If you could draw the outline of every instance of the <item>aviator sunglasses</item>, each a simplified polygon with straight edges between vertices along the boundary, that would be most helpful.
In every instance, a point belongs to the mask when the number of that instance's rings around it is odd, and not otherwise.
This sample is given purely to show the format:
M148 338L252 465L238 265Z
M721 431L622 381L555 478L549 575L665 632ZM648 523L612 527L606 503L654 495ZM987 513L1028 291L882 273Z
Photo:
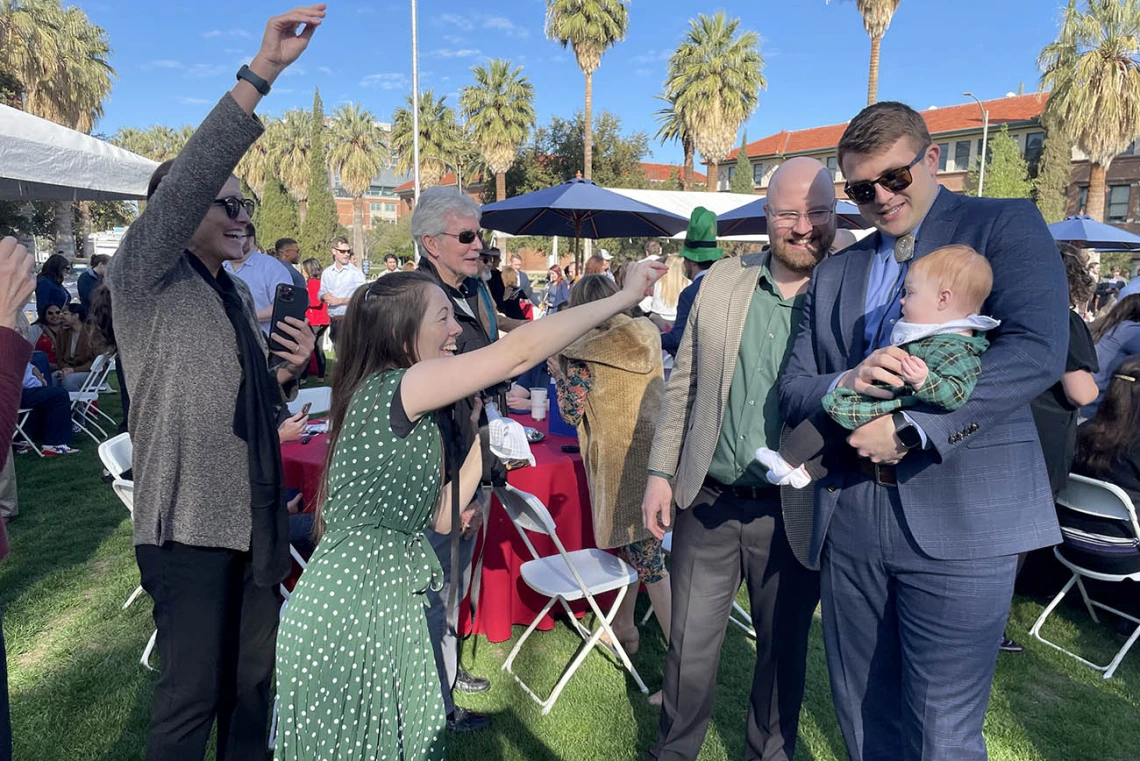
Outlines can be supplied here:
M847 196L857 204L866 204L875 200L876 195L875 184L880 185L890 192L895 193L904 190L912 184L913 180L911 169L922 160L931 145L926 145L907 166L894 168L883 172L876 179L844 184L844 190Z
M244 199L233 196L223 198L214 200L213 203L224 207L227 215L230 219L237 219L242 208L246 209L247 214L252 215L255 209L256 203L253 199Z
M475 241L478 234L477 231L471 230L466 230L456 233L443 232L440 234L456 238L461 244L468 245Z

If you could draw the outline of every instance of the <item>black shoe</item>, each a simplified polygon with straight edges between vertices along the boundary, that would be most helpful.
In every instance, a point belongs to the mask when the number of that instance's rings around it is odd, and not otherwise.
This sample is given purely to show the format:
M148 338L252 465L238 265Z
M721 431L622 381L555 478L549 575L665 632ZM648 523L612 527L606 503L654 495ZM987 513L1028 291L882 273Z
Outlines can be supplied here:
M1000 651L1006 652L1017 653L1024 652L1025 649L1023 645L1007 637L1003 636L1000 646Z
M448 716L446 725L448 730L455 732L472 732L481 730L491 726L491 717L457 706L452 714Z
M458 669L455 684L455 689L464 693L481 693L490 690L490 683L488 679L477 677L469 673L462 669Z

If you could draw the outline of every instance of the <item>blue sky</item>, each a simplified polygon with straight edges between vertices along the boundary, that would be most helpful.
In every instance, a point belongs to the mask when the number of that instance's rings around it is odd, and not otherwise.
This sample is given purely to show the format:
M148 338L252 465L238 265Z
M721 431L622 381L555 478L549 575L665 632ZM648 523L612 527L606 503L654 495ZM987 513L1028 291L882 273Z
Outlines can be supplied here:
M691 0L631 0L628 38L606 53L595 76L594 111L609 110L622 117L624 130L657 131L654 117L669 55L697 14L725 10L760 35L768 89L761 93L759 108L745 126L750 141L778 131L844 122L865 104L869 41L853 2L814 0L738 0L710 6ZM122 126L197 124L232 82L236 69L256 52L266 18L288 4L261 0L215 3L168 0L158 3L118 0L81 0L78 4L109 33L118 78L96 131L110 134ZM1000 97L1024 84L1027 92L1038 88L1037 54L1055 36L1062 0L903 0L882 45L879 98L903 100L920 109L966 102L961 93L968 89L983 99ZM569 117L582 105L584 82L571 52L543 37L544 0L486 0L476 3L451 0L419 0L420 86L449 94L448 103L455 105L458 89L471 82L470 66L501 56L521 65L535 86L540 124L554 115ZM295 107L310 108L314 86L320 88L327 112L343 101L360 102L385 122L411 91L410 2L332 0L326 20L303 57L278 82L260 110L274 115ZM653 142L651 160L680 163L680 147Z

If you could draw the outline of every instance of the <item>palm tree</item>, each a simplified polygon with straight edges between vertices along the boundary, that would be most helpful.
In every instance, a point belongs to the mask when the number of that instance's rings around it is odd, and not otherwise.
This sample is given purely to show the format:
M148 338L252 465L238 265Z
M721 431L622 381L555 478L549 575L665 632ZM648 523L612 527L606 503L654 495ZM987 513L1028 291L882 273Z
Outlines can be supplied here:
M268 139L266 149L267 155L286 189L297 204L299 218L302 224L306 215L310 171L308 155L312 132L313 117L310 110L295 109L285 113L281 120L274 122L272 133L267 135Z
M1053 90L1046 108L1050 116L1055 117L1081 150L1090 157L1090 170L1087 213L1100 221L1104 215L1107 171L1111 163L1140 133L1140 7L1140 0L1088 0L1086 12L1078 12L1076 0L1071 0L1064 12L1059 38L1042 49L1038 63L1043 72L1040 84Z
M349 103L341 106L333 113L330 133L329 164L340 177L340 183L353 198L353 248L358 251L365 251L364 232L364 197L377 173L384 164L388 149L384 132L371 112L356 104Z
M717 189L718 163L724 159L734 146L739 128L757 107L759 90L766 89L766 81L762 73L764 62L758 49L759 37L755 32L747 30L738 33L739 19L728 19L722 10L711 17L702 14L691 22L687 35L670 58L668 75L665 85L667 96L692 138L696 149L709 165L707 187L711 192Z
M495 175L496 189L496 200L501 201L506 197L506 172L514 162L519 148L526 140L536 121L536 115L533 104L534 89L529 79L521 74L521 67L512 68L509 60L493 59L485 66L472 66L475 84L461 89L459 100L460 108L467 122L466 127L479 150L488 169Z
M857 9L861 15L865 29L871 40L871 47L868 82L868 96L867 105L874 104L877 100L881 42L900 3L900 0L855 0Z
M266 177L266 170L268 161L267 150L268 142L266 135L272 123L268 123L261 137L255 141L239 161L235 169L235 175L244 182L260 201L263 195Z
M123 127L118 130L110 140L111 143L127 150L143 156L149 157L150 149L150 144L146 131L132 127Z
M666 106L654 113L660 126L655 136L661 143L672 142L681 142L684 154L682 181L682 190L687 191L692 190L694 179L694 160L695 146L692 137L685 128L684 123L678 112L673 98L665 94L656 94L656 98L665 102Z
M421 92L419 108L419 150L421 187L430 187L438 184L449 168L455 166L455 157L463 142L463 134L454 110L445 104L446 96L436 99L432 89ZM410 94L406 99L407 107L398 108L394 115L391 137L392 147L397 154L397 171L401 173L412 172L414 159L412 117L411 110L412 102Z
M558 42L565 48L569 46L573 48L578 64L585 77L584 144L583 174L586 179L592 178L592 154L593 150L592 119L592 76L599 66L602 53L624 38L628 27L628 11L625 0L547 0L546 31L547 37Z

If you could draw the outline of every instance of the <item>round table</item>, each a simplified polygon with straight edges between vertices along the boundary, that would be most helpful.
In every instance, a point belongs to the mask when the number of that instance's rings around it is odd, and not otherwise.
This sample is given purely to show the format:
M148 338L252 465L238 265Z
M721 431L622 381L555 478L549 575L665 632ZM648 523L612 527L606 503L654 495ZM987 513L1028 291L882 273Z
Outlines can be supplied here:
M547 600L531 591L521 577L520 568L531 556L506 513L495 499L487 515L475 620L471 621L469 604L461 605L460 632L484 634L492 643L510 640L513 625L528 626ZM548 436L531 447L537 464L509 471L508 482L514 487L535 495L546 505L556 524L559 537L568 551L595 546L585 470L580 454L563 452L561 446L578 444L576 439L549 434L547 421L535 421L527 414L512 414L522 425L536 428ZM327 450L327 434L313 436L308 443L292 442L281 445L286 486L302 489L306 511L313 508L323 475ZM540 555L556 554L557 550L549 539L540 535L531 535L531 539ZM539 625L540 631L553 628L553 618L549 614ZM572 606L576 611L587 606Z

